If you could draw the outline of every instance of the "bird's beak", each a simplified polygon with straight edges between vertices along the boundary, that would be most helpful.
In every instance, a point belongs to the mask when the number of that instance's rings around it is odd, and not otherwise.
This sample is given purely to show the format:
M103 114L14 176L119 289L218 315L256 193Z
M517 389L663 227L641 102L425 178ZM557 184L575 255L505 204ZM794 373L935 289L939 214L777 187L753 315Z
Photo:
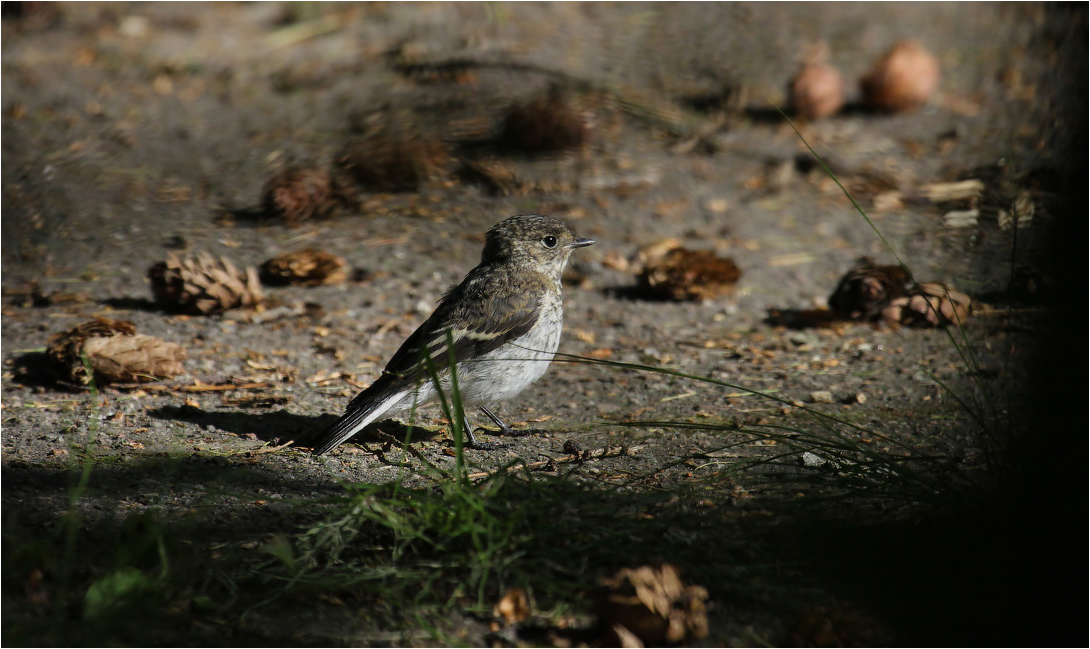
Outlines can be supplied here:
M576 238L571 245L572 248L576 248L589 246L594 244L595 240L587 238Z

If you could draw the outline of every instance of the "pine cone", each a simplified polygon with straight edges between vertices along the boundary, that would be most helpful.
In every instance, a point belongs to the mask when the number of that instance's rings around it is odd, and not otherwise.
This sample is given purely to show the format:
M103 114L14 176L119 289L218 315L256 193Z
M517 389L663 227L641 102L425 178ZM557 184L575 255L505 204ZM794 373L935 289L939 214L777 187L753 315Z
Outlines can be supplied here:
M967 295L957 291L942 282L927 282L920 284L906 296L893 301L891 308L898 310L889 314L893 321L897 321L907 326L924 327L952 325L961 325L971 312L971 298Z
M343 187L327 170L311 167L289 167L270 177L263 190L262 207L265 214L284 219L288 226L295 227L306 221L330 218L340 209L351 205L350 191Z
M394 192L414 191L428 179L441 174L450 160L448 147L441 141L385 130L360 140L346 144L336 158L334 173L339 177L343 177L363 190Z
M560 86L552 85L548 91L524 103L512 105L508 110L504 120L501 142L507 147L528 153L546 153L578 148L590 138L585 118L571 106L566 94Z
M623 569L614 576L603 580L604 589L599 595L595 606L600 626L609 634L618 634L616 627L635 635L646 646L662 646L664 642L674 643L705 638L708 632L707 620L704 602L709 595L702 586L683 586L676 569L668 563L657 567L645 566L635 569ZM604 646L622 646L615 642Z
M84 384L90 383L93 378L100 382L143 382L172 377L184 372L182 362L186 357L185 350L179 345L163 341L151 336L136 334L134 325L130 322L96 319L51 337L46 353L62 370L68 379Z
M640 253L646 260L638 279L640 285L658 296L679 301L710 299L731 291L742 274L733 260L720 257L711 251L694 251L682 247L671 240L667 242L668 250L653 250L652 254ZM653 245L644 250L652 250Z
M329 285L345 281L349 273L348 265L342 257L311 248L300 251L285 253L267 261L261 266L261 278L265 283L273 285L283 285L292 284L306 286Z
M217 259L201 251L196 256L181 259L171 252L167 261L158 263L149 268L148 275L156 301L165 306L179 308L184 311L197 314L218 313L232 308L257 306L262 300L263 294L256 269L247 266L242 272L223 256Z
M908 273L899 265L879 266L871 259L864 257L858 261L856 266L846 273L828 300L830 308L842 316L854 320L866 320L889 319L882 313L893 301L907 294Z

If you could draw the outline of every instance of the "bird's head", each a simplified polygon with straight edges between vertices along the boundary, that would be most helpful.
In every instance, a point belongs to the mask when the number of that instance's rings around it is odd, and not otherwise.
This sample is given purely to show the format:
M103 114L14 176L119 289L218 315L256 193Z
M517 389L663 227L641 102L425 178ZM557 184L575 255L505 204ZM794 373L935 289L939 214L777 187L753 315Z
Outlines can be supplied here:
M486 241L482 255L482 263L531 263L542 272L560 275L573 249L592 245L595 240L576 237L562 220L542 215L521 215L508 218L494 225L486 234Z

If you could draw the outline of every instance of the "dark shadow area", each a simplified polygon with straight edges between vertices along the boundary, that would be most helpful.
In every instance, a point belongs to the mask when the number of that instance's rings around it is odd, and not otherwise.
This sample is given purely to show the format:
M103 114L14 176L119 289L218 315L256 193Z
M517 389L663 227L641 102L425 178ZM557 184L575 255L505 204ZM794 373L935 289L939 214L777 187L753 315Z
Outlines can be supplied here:
M75 392L84 391L86 387L67 380L63 373L58 367L54 359L44 352L30 352L13 357L13 372L17 381L21 384L28 387L39 387L65 390Z
M787 328L799 330L811 328L826 328L842 323L847 325L851 320L831 310L817 309L769 309L768 314L763 322L771 326L783 326Z
M279 223L278 219L261 206L248 206L244 207L220 209L213 214L212 222L222 227L233 227L240 226L257 228L269 226Z
M293 439L296 443L292 446L306 447L339 419L336 415L306 416L293 414L282 410L255 414L236 411L208 411L192 406L165 406L148 412L152 417L190 423L203 427L209 426L241 436L250 435L267 442L281 444ZM432 439L443 434L443 429L431 430L417 426L409 426L394 420L389 419L374 423L344 443L385 443L393 439L400 443L406 439L421 441Z
M127 297L119 298L108 298L101 301L101 303L114 309L143 311L168 315L182 312L183 311L170 309L161 304L147 298Z
M616 298L633 301L642 301L669 303L677 301L665 295L652 289L638 285L629 285L627 286L622 286L602 287L601 292L605 295Z
M269 442L282 443L291 440L302 441L309 438L335 422L337 418L331 415L326 415L317 417L297 415L281 410L273 412L252 413L240 412L236 410L224 411L208 411L192 406L165 406L149 411L149 415L155 418L191 423L202 427L209 426L241 436L254 435L258 439Z

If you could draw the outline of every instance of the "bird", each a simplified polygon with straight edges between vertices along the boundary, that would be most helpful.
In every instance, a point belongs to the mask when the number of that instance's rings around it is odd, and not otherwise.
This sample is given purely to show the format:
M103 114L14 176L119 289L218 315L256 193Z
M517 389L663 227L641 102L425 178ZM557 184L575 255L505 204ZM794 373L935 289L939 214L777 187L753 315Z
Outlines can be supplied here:
M560 278L573 250L595 244L593 239L576 237L563 221L544 214L510 216L491 227L486 233L480 263L441 297L433 313L409 336L391 358L379 378L350 402L341 418L316 439L313 453L320 455L332 450L384 415L397 414L440 399L435 383L448 398L455 381L464 406L477 406L505 435L514 432L488 406L516 395L544 374L560 344L563 316ZM462 420L468 448L487 449L493 446L477 441L466 418Z

